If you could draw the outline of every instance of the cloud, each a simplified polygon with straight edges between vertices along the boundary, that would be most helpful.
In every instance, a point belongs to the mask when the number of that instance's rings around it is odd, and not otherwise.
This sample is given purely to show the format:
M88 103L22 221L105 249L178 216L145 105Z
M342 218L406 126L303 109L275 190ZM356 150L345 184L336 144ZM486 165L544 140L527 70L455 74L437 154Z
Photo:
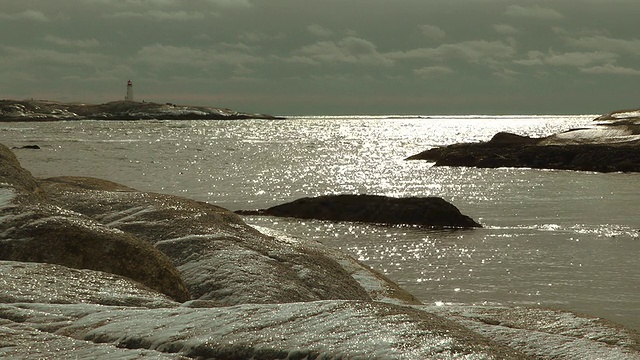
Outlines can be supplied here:
M428 59L442 61L446 59L460 59L474 63L479 63L490 64L499 59L511 58L515 54L515 50L512 46L501 41L474 40L451 44L444 44L434 48L420 48L407 51L396 52L389 55L392 59Z
M533 6L525 7L517 5L510 5L506 11L506 15L513 17L526 18L530 18L546 20L560 20L564 18L562 14L555 10L550 8L545 8L538 6Z
M209 71L224 66L230 66L243 73L247 73L251 71L245 66L252 64L263 62L262 58L255 56L244 50L249 49L247 46L232 46L224 45L218 48L207 48L207 49L156 44L143 47L136 54L133 60L140 63L144 63L157 70L175 67L179 67L183 70L190 67L190 71L196 68L199 76L203 72Z
M7 20L23 20L39 22L46 22L50 20L45 14L39 11L31 10L26 10L20 13L8 14L0 14L0 19Z
M314 24L307 26L307 30L312 34L316 36L323 37L327 37L332 35L333 33L331 30L320 25Z
M231 8L249 8L253 6L253 3L249 0L207 0L207 2L217 6Z
M454 73L454 72L451 68L443 66L429 66L427 67L421 67L423 68L413 70L414 74L422 78L426 78L436 76L446 75Z
M607 63L614 62L618 57L615 53L601 52L573 52L557 53L553 51L549 51L547 54L538 51L532 51L527 54L528 58L514 61L514 63L526 66L538 66L542 65L561 66L568 66L581 67L597 63Z
M201 12L197 12L175 11L171 12L156 10L150 10L145 12L120 12L104 15L105 18L129 18L146 19L158 21L187 21L205 19L205 13Z
M609 51L619 53L627 53L635 55L640 55L640 40L638 39L629 40L619 39L598 35L600 36L591 36L565 40L571 45L578 47L603 51Z
M602 74L619 75L623 75L636 76L640 75L640 70L629 68L616 66L612 64L603 64L605 65L591 67L587 68L582 68L581 71L585 73L594 74Z
M513 35L519 33L519 30L512 26L507 24L497 24L493 26L493 27L496 32L503 35Z
M99 46L99 42L95 39L88 39L84 40L74 39L67 39L58 37L51 35L46 35L43 39L48 42L57 45L69 47L86 48L96 47Z
M57 68L62 69L65 67L69 67L75 70L80 67L84 67L94 69L98 67L109 63L109 57L101 54L84 52L64 52L52 50L11 47L5 46L0 48L0 52L8 56L0 56L6 60L0 63L0 66L10 66L12 65L21 67L30 66L40 66L44 64L49 68Z
M368 65L378 65L389 66L394 64L392 60L379 53L375 45L371 42L361 38L350 36L344 38L338 42L328 41L317 42L311 45L305 46L296 51L293 59L298 62L313 64L328 63L346 63Z
M432 25L428 25L424 24L426 25L419 25L419 28L422 33L428 38L434 40L438 40L443 39L446 35L445 31L440 28L440 27Z
M130 8L134 6L147 8L150 7L161 7L174 6L179 4L179 0L84 0L84 2L89 3L98 3L120 7Z

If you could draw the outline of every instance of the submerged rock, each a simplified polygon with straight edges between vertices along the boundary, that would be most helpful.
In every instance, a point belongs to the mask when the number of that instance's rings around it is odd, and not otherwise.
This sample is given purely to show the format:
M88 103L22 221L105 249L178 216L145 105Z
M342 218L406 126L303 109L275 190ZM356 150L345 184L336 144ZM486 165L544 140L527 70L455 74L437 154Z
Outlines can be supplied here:
M279 205L266 209L254 211L237 211L238 214L247 215L264 215L338 221L350 221L385 224L398 224L417 225L441 228L463 228L482 227L477 222L462 213L453 205L439 197L414 197L400 198L372 195L327 195L313 198L302 198L289 203Z
M601 121L595 126L567 131L542 138L532 138L506 133L496 134L489 142L457 144L431 149L407 158L407 160L425 160L434 161L436 166L467 166L485 168L510 167L521 167L606 172L640 172L640 118L618 119L605 122Z

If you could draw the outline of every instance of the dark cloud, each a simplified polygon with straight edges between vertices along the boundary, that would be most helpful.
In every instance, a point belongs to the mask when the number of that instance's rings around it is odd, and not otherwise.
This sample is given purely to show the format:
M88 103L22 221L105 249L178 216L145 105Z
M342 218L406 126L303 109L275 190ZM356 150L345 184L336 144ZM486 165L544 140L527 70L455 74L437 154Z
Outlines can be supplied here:
M27 0L5 4L0 11L0 79L0 93L9 98L50 97L60 100L103 102L121 98L126 80L134 80L139 97L150 101L204 103L243 110L281 114L306 113L596 113L635 106L632 92L640 75L640 37L637 33L635 16L640 10L640 3L623 0L563 0L533 4L512 0L421 1L341 0L306 1L292 0L56 0Z

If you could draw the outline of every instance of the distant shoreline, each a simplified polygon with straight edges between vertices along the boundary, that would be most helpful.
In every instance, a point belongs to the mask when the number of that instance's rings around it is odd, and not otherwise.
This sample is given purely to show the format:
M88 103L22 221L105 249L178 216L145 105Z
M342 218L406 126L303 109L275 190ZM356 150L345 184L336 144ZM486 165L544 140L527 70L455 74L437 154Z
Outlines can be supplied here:
M115 101L102 104L68 103L45 100L6 100L0 100L0 122L38 122L86 120L216 120L261 119L275 120L284 118L266 114L258 114L246 113L224 108L202 106L180 105L169 103L162 104L150 102L120 101Z

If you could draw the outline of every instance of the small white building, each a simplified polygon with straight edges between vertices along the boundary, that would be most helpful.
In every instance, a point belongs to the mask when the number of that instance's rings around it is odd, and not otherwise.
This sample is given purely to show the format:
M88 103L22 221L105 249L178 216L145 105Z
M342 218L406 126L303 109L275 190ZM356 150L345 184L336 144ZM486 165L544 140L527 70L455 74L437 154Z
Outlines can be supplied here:
M134 101L133 92L133 86L131 80L128 80L127 84L127 88L126 92L125 101Z

